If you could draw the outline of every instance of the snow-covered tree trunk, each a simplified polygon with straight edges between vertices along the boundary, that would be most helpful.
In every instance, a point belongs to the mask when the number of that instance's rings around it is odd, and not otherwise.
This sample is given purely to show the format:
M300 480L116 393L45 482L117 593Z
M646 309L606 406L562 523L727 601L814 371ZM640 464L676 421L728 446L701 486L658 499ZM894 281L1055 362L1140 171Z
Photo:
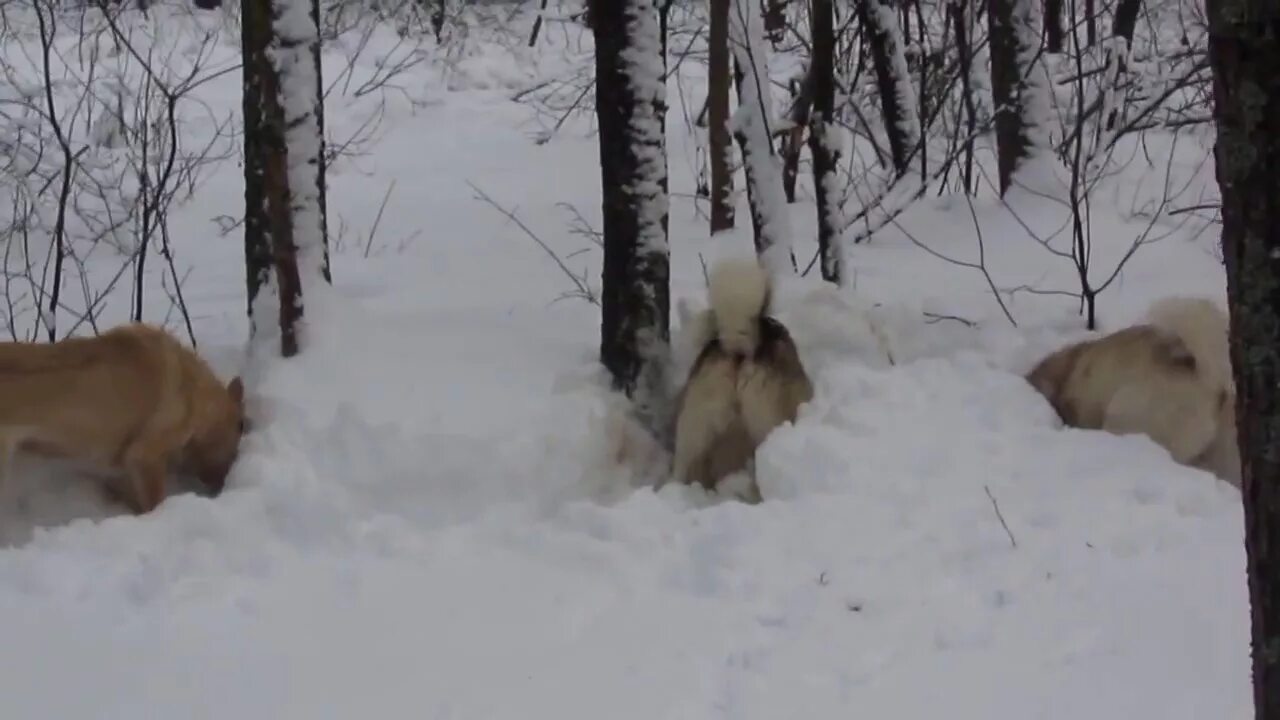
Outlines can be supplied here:
M710 230L712 234L734 228L735 222L732 134L730 130L730 94L732 79L731 54L729 44L729 28L731 0L710 0L709 7L708 131L711 177L711 191Z
M966 194L973 194L974 190L973 178L974 150L978 124L977 111L977 101L973 68L974 62L974 54L971 41L973 20L970 8L970 0L948 0L947 10L953 30L959 67L959 74L964 112L964 128L962 178Z
M764 267L772 273L795 273L795 266L787 225L787 208L780 159L775 152L772 141L772 97L768 74L768 54L764 34L764 23L757 0L733 0L730 16L730 42L738 74L737 80L739 104L731 123L742 154L749 202L751 209L756 250Z
M652 420L658 415L669 334L669 250L667 234L668 198L666 191L667 162L662 120L666 104L658 9L654 0L592 0L589 9L595 42L596 72L596 110L599 130L604 246L601 343L601 361L611 374L614 385L633 399L641 416Z
M1037 0L989 0L988 13L992 95L994 104L999 186L1002 195L1011 186L1015 172L1025 160L1032 156L1043 139L1048 112L1048 93L1043 72L1039 69L1040 41L1038 23Z
M265 52L270 39L270 6L260 0L242 0L241 40L242 44L242 96L245 191L244 245L246 266L247 311L252 335L257 334L259 318L255 317L254 308L260 291L269 284L273 268L271 243L267 228L267 207L264 188L264 170L266 159L261 101L267 63Z
M282 354L289 358L299 351L298 336L308 289L328 280L327 234L324 220L323 149L318 43L318 10L313 0L242 0L242 26L244 54L246 211L245 238L250 317L255 331L268 297L276 304Z
M1257 720L1280 720L1280 119L1280 47L1275 34L1280 15L1272 0L1208 0L1209 56L1214 81L1214 113L1217 131L1215 154L1216 174L1221 194L1222 240L1230 305L1230 345L1237 398L1235 407L1241 460L1246 554L1251 616L1253 715Z
M319 142L317 156L317 181L319 192L319 200L320 224L323 235L322 248L323 253L321 274L326 283L332 282L329 248L327 233L327 146L325 129L324 94L324 83L321 70L321 44L317 33L317 41L311 44L312 59L315 69L315 104L314 108ZM321 24L319 1L309 2L312 21L318 30Z
M913 84L906 58L904 40L898 18L892 6L880 0L860 0L859 6L866 31L866 36L879 90L883 121L894 169L900 175L906 172L913 152L920 140L920 125Z
M813 79L813 109L809 121L810 126L809 145L813 169L817 211L818 239L822 275L825 280L839 284L842 277L842 247L838 244L841 224L840 211L840 189L838 185L836 135L834 129L835 93L835 44L834 11L832 0L813 0L811 7L812 15L812 52L810 72Z
M1135 32L1137 19L1141 5L1141 0L1119 0L1116 5L1113 24L1113 34L1105 49L1105 64L1107 77L1104 81L1103 115L1105 119L1105 130L1108 135L1114 130L1124 108L1117 107L1117 100L1124 100L1119 89L1129 71L1133 37Z

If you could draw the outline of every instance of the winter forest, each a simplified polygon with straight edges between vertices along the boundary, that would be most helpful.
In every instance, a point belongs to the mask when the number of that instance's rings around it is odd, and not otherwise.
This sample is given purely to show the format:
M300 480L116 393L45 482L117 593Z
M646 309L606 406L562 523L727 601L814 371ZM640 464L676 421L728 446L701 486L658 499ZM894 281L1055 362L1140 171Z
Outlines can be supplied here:
M0 626L0 707L5 720L79 718L846 718L1280 720L1280 121L1280 7L1256 0L0 0Z

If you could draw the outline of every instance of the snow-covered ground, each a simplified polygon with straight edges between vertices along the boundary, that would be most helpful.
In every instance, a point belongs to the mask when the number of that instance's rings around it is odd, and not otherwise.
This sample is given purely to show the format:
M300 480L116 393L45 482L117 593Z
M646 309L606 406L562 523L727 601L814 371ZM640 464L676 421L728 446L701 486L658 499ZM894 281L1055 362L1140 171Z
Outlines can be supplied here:
M1012 212L988 200L927 199L848 257L853 288L837 292L811 277L784 285L778 299L818 388L796 425L779 429L759 451L761 506L711 500L687 488L648 489L651 474L616 463L621 431L595 365L598 314L585 300L560 299L571 283L516 224L476 197L473 182L596 283L599 249L572 231L570 205L598 227L599 175L587 119L573 118L545 145L527 107L508 98L547 71L535 51L480 48L445 72L437 62L414 69L402 92L330 98L327 123L340 138L386 103L378 141L331 168L329 206L335 240L332 295L310 299L308 349L294 362L246 357L240 233L219 235L213 218L242 212L241 170L227 161L172 221L201 349L223 373L247 372L255 428L221 498L176 493L148 517L121 516L85 485L28 463L0 495L0 714L7 720L63 718L701 718L1072 719L1242 720L1250 715L1247 600L1239 493L1204 473L1177 466L1151 441L1065 429L1019 375L1046 351L1082 333L1073 299L1014 292L1006 320L980 272L946 263L920 247L965 260L976 259L980 227L990 273L999 288L1071 289L1072 269L1026 236L1024 227L1055 228L1066 214L1060 204L1015 192ZM1213 233L1184 228L1141 250L1100 302L1103 326L1120 327L1166 291L1224 296ZM1123 251L1149 218L1125 216L1163 188L1167 157L1182 179L1212 187L1207 138L1183 139L1178 148L1149 137L1154 164L1138 164L1097 195L1094 230L1098 268ZM671 122L673 296L703 302L700 258L750 246L745 200L738 233L711 241L692 203L691 144L682 122ZM208 106L227 114L239 107L237 72L200 89ZM801 201L788 218L803 260L813 252L813 206ZM233 63L238 40L227 35L217 53ZM327 54L325 73L341 72L343 55Z

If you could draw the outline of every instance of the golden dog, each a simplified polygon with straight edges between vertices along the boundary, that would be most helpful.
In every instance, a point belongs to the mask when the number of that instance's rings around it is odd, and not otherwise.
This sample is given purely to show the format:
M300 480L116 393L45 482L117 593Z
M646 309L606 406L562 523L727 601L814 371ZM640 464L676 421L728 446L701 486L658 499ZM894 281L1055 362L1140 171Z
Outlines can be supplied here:
M224 386L200 357L161 329L143 324L126 324L92 338L70 338L54 343L0 342L0 479L11 470L14 454L24 451L43 456L71 459L128 478L125 500L137 514L151 511L165 498L166 475L173 469L194 473L213 494L220 493L237 455L244 428L243 385L238 377Z
M1073 427L1104 430L1116 434L1144 434L1166 449L1177 463L1207 470L1239 488L1241 474L1235 422L1235 392L1228 346L1228 318L1224 312L1208 299L1173 297L1154 302L1144 323L1063 348L1044 358L1026 378L1051 404L1065 424Z
M712 490L724 477L749 467L756 449L779 424L795 420L799 406L813 398L813 386L800 360L797 348L785 326L768 315L772 288L766 271L754 260L731 260L718 263L709 276L709 307L694 319L695 347L701 349L676 400L674 475L680 482L700 484ZM759 488L752 479L753 500L759 501Z

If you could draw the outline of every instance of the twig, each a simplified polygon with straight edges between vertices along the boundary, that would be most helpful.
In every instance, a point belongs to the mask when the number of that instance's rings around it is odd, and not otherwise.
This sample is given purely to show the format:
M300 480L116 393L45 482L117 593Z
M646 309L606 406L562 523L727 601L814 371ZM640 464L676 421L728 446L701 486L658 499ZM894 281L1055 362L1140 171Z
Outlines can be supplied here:
M367 259L370 255L371 250L387 203L396 183L393 179L383 197L364 249L363 257Z
M1006 521L998 505L998 503L988 486L984 485L984 490L991 503L995 513L1000 523L1004 529L1011 543L1011 545L1015 550L1017 547L1017 542Z
M945 314L940 314L929 312L922 313L926 319L927 324L934 324L944 320L957 322L971 328L976 327L976 323L963 317Z
M472 182L467 181L468 186L477 194L477 198L488 204L506 217L515 224L548 255L574 284L577 290L576 296L582 297L592 304L599 306L599 301L584 280L573 273L564 263L560 256L555 252L511 211L503 207ZM574 292L557 299L575 296Z

